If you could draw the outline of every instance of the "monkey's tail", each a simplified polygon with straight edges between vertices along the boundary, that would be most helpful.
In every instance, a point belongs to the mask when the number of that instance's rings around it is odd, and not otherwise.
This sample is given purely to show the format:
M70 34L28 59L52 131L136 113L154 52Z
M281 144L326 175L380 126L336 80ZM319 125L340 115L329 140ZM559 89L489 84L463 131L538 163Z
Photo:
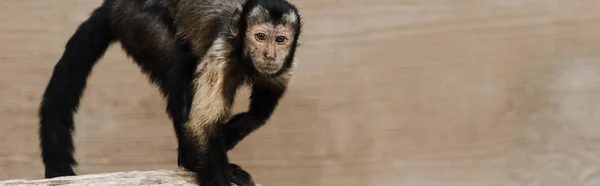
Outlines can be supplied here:
M74 130L74 123L73 116L79 106L79 102L85 88L87 79L94 65L104 54L110 45L114 40L110 30L110 21L108 15L107 5L104 5L94 10L87 20L80 24L76 31L67 42L64 52L62 56L54 68L53 73L43 95L43 99L38 112L40 121L39 135L40 141L42 159L45 166L45 177L50 178L54 177L75 175L73 168L77 163L73 155L74 148L73 143L72 134Z

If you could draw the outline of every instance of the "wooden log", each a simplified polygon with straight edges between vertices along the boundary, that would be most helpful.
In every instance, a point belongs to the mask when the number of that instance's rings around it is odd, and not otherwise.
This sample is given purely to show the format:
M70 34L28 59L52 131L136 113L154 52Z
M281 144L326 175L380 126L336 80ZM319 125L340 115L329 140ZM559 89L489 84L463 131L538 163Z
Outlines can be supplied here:
M158 170L154 171L136 171L111 173L93 174L72 176L60 177L49 179L30 180L20 179L0 181L0 186L78 186L154 186L198 186L193 183L194 177L194 173L182 170Z

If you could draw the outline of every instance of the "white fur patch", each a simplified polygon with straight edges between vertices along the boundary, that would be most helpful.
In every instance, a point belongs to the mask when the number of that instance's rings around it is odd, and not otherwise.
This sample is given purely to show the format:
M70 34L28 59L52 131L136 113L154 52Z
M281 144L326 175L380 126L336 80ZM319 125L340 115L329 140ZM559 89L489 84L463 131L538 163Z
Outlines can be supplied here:
M268 17L269 15L269 14L268 10L261 6L255 6L251 11L249 15L249 17L254 18L264 17Z
M228 68L225 55L230 52L223 39L219 38L213 44L201 62L199 68L197 68L196 73L201 76L195 78L194 83L195 93L193 97L192 104L189 117L190 117L189 122L186 126L195 136L200 144L206 142L205 136L208 135L207 132L212 132L216 126L213 125L220 123L230 115L230 106L225 97L222 96L223 89L226 85L226 79L225 69Z
M292 11L288 11L290 12L286 12L282 17L282 18L286 23L291 24L296 24L298 19L298 15L294 12Z

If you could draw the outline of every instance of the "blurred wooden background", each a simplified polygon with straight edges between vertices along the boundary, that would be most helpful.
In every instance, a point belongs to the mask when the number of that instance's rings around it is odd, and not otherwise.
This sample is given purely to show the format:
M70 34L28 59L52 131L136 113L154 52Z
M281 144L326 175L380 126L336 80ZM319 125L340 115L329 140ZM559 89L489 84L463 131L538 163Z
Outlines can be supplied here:
M466 0L293 0L301 10L306 24L299 56L299 64L293 86L268 124L249 137L230 153L230 158L250 171L259 183L268 186L342 185L363 186L506 186L510 185L545 186L585 186L600 185L600 0ZM43 168L39 157L36 113L42 92L67 40L77 27L101 1L97 0L3 0L0 8L0 179L42 178ZM95 68L76 118L76 143L80 174L137 170L171 169L176 167L175 137L158 92L115 44ZM236 104L236 111L243 111L247 103L247 89Z

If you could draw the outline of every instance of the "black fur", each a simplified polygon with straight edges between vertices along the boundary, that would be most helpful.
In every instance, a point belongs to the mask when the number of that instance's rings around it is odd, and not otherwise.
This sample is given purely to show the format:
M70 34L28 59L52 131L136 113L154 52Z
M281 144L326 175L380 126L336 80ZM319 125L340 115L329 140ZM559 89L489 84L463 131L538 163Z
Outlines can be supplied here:
M237 114L232 117L228 124L223 126L223 131L227 139L225 143L227 150L232 149L240 141L248 135L265 124L274 111L274 110L277 105L279 100L283 95L285 91L285 88L266 87L258 83L253 86L251 97L251 102L249 107L249 111Z
M78 165L73 156L74 147L73 146L72 133L74 129L73 113L77 110L82 93L86 85L86 80L97 60L103 56L104 52L114 39L110 31L110 23L107 17L108 11L106 7L102 6L94 11L88 20L82 23L67 43L64 54L55 66L49 83L43 95L43 99L39 110L40 122L40 135L43 161L45 165L45 176L48 178L53 177L75 175L72 166Z
M236 53L231 61L241 61L240 68L252 71L247 76L256 76L257 72L252 70L248 59L241 53L242 39L246 25L244 20L232 25L242 32L235 38L228 31L234 10L231 4L240 3L236 0L213 1L203 0L105 0L101 7L97 8L86 21L81 24L66 45L64 53L56 65L52 75L44 93L39 112L40 122L40 142L46 178L75 175L73 168L77 163L73 156L74 149L72 135L74 128L73 115L77 110L89 75L95 63L100 59L111 44L118 41L124 50L158 88L167 101L167 112L172 120L178 143L178 165L197 173L197 183L204 185L228 185L232 182L241 186L254 185L252 177L238 165L229 164L226 153L245 137L266 123L286 90L285 85L273 86L264 77L252 80L253 91L248 112L235 115L212 135L208 136L207 151L197 151L198 143L186 134L184 127L188 121L194 93L192 85L199 59L205 55L212 42L218 37L224 37ZM277 19L287 10L297 11L294 6L282 0L251 0L242 7L242 19L252 7L260 5L270 10L271 17ZM292 65L292 61L300 32L299 19L289 57L279 75L288 71ZM202 25L189 25L199 20ZM195 31L200 26L203 30Z

